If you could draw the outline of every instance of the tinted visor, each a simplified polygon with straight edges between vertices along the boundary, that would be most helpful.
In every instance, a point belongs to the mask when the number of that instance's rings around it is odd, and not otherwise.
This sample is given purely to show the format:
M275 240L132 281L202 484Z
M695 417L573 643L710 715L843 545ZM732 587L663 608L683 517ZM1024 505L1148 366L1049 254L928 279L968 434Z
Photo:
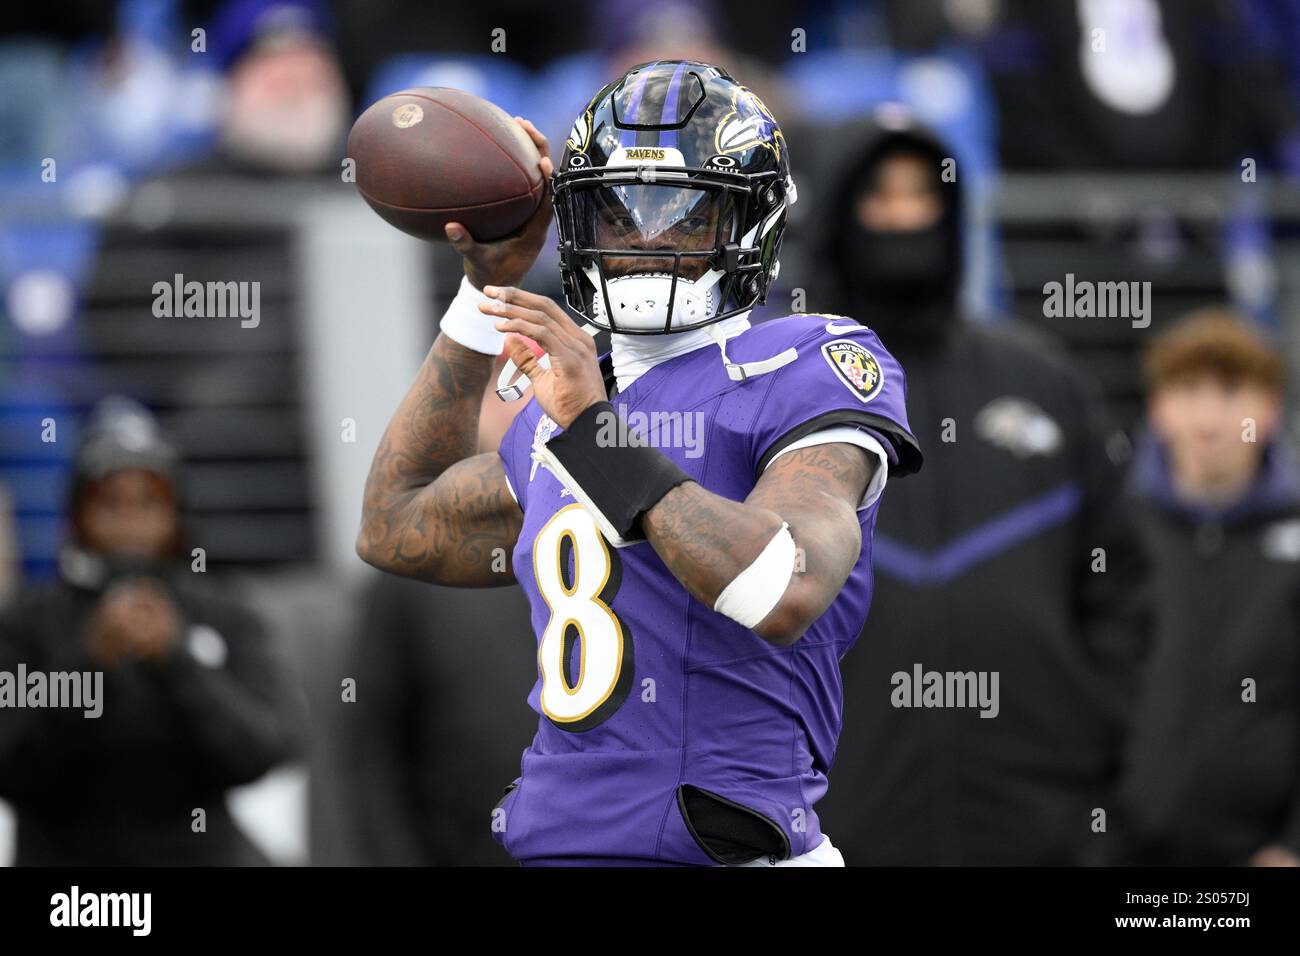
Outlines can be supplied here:
M736 206L730 191L662 183L635 183L622 185L593 185L576 187L573 194L575 239L579 247L609 250L715 251L721 243L733 241L736 224Z

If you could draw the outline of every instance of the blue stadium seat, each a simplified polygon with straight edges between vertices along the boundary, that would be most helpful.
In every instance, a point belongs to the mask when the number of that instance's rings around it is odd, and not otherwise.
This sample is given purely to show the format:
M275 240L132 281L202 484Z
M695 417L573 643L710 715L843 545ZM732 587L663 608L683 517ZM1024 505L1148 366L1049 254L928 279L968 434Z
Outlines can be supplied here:
M57 44L40 41L8 40L0 43L0 89L5 91L0 100L0 178L12 180L21 176L30 179L33 175L32 162L53 155L57 143L57 131L62 119L58 111L49 109L48 104L57 101L60 85L62 52Z
M4 291L0 343L0 481L10 487L26 575L39 578L53 572L62 517L63 493L76 440L76 430L81 409L68 397L79 390L93 389L93 370L87 366L81 326L76 315L77 303L98 249L98 230L88 221L67 220L41 223L0 222L0 291ZM46 325L40 320L41 304L36 302L32 316L15 315L12 311L24 296L12 294L16 284L41 275L50 295L62 288L71 298L71 311L64 323ZM57 430L55 442L42 441L43 420L53 418ZM39 299L40 288L32 292Z

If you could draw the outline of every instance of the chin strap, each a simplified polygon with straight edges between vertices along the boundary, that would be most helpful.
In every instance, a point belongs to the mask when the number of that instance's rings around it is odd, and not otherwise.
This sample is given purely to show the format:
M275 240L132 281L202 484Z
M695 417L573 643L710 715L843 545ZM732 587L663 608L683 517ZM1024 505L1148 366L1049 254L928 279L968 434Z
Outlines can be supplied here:
M735 363L728 359L726 348L727 336L717 323L705 328L720 350L723 362L730 380L741 381L773 372L796 360L798 356L797 348L791 347L776 355L764 360L745 363Z

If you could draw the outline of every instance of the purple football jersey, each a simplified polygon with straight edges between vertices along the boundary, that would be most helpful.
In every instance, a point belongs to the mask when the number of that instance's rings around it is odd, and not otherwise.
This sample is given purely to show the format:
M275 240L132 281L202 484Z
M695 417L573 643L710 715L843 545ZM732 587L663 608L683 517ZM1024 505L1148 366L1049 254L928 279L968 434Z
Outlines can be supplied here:
M558 429L531 400L505 435L499 452L525 518L513 555L514 571L530 602L538 646L539 678L528 699L540 716L538 732L522 759L522 772L495 814L494 835L515 858L526 863L713 863L679 810L678 788L688 784L757 812L785 833L791 857L815 848L822 840L814 806L824 792L841 725L842 689L838 663L865 623L872 593L871 539L878 502L858 511L863 543L859 559L835 601L792 647L778 647L691 597L646 541L615 549L603 539L592 518L550 472L530 458L535 437L545 442ZM736 383L728 378L717 347L702 348L653 367L611 401L624 420L705 488L732 500L745 500L775 453L799 438L835 425L854 424L883 439L895 475L919 468L920 454L906 422L904 373L872 331L840 316L796 315L759 324L726 343L732 362L762 361L794 345L799 358L774 372Z

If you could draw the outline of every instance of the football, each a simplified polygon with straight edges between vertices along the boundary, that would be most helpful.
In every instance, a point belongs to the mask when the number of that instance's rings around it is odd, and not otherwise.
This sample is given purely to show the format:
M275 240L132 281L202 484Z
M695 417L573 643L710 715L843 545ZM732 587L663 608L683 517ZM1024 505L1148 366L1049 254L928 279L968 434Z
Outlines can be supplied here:
M449 221L462 223L476 241L493 241L519 229L537 208L545 190L539 152L524 129L508 114L488 101L461 90L431 87L404 90L381 98L362 113L350 130L347 155L355 164L355 183L365 201L387 222L410 235L423 239L445 241L444 227Z

